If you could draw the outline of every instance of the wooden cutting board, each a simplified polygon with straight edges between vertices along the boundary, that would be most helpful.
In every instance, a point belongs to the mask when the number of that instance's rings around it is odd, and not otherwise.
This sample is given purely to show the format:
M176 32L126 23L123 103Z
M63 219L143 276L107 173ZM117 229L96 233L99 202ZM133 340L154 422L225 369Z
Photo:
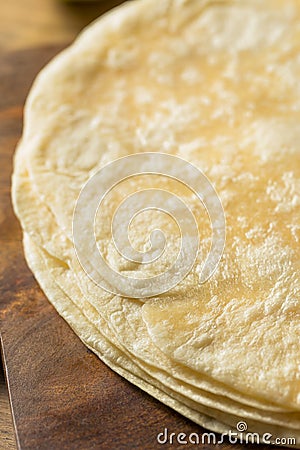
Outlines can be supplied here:
M86 348L49 303L35 281L24 260L22 247L20 227L13 213L10 198L10 182L13 152L21 133L23 103L33 79L39 70L62 46L21 51L4 55L0 59L0 156L1 160L0 203L1 242L0 265L1 286L0 309L0 323L3 363L5 368L18 444L20 449L56 450L71 449L130 449L183 448L179 443L161 445L157 443L157 435L167 428L170 433L203 433L202 429L149 396L114 373ZM203 449L215 449L221 446L205 445ZM234 445L235 450L245 448L240 445ZM229 443L221 445L225 449L231 447ZM184 448L194 448L194 445L185 445Z

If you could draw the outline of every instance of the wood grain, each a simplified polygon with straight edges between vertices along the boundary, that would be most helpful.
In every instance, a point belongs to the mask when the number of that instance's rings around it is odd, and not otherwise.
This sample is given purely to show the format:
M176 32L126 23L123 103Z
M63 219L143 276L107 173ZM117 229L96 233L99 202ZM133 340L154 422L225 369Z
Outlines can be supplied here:
M0 412L1 410L0 419L0 448L7 450L16 450L16 445L12 420L8 396L8 392L7 387L5 383L2 367L0 367Z

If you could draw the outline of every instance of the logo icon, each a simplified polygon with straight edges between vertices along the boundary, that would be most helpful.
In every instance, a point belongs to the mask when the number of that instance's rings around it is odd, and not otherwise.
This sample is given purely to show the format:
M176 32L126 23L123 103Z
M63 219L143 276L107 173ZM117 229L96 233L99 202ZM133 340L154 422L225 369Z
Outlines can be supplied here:
M133 218L142 212L152 210L167 214L175 221L180 231L181 245L174 264L163 273L145 278L139 278L122 273L109 265L99 250L95 234L95 219L100 206L109 192L124 181L145 175L156 175L169 178L181 183L195 194L207 211L211 224L211 246L199 276L199 283L204 283L212 276L220 261L225 246L225 216L221 202L213 186L203 172L192 164L178 157L167 154L150 152L135 154L118 159L104 166L89 179L81 191L75 206L73 218L73 240L78 260L88 276L100 287L116 295L143 299L165 293L180 283L192 269L198 253L199 243L199 234L196 219L188 205L177 195L166 190L153 188L138 190L123 200L116 210L111 223L112 240L118 253L126 260L140 264L149 264L161 258L167 241L162 230L153 230L150 235L151 248L143 253L133 248L128 237L128 230Z

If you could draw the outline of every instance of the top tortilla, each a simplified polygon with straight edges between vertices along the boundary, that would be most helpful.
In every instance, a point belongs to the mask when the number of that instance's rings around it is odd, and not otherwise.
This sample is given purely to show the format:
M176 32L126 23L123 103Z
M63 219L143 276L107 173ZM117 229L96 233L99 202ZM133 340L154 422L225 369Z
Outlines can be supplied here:
M299 211L300 166L299 129L300 87L298 81L300 73L300 9L297 1L168 1L146 0L128 5L95 23L80 36L74 45L53 61L38 77L27 102L22 147L26 148L29 175L39 197L51 211L64 235L71 241L73 209L80 190L91 174L118 157L145 151L161 151L180 156L200 167L214 184L223 203L227 221L227 241L223 259L213 278L203 286L197 285L197 268L171 292L143 304L128 299L121 320L122 324L132 321L134 331L129 341L133 342L137 330L148 337L168 358L245 394L298 410L300 406L299 301ZM110 246L110 236L103 217L99 219L97 238L100 248L106 248L106 256L121 272L128 269ZM81 288L95 304L102 294L74 261L73 266L82 282ZM53 246L53 253L68 261L75 257L68 241L64 249ZM131 241L139 243L145 232L143 223L132 232ZM112 194L106 213L110 218L118 202L118 196ZM154 214L151 220L161 228L168 225ZM136 272L145 271L143 266L134 268ZM140 343L137 352L145 351ZM171 231L171 242L177 241Z

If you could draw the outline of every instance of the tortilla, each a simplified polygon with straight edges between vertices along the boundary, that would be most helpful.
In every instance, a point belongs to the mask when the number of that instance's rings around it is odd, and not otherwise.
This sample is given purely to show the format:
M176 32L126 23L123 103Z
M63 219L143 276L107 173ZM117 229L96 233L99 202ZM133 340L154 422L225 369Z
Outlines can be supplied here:
M216 407L227 412L231 412L247 418L258 419L264 422L281 424L297 429L299 428L298 418L298 414L291 414L283 415L266 413L267 409L276 412L277 408L273 405L262 403L250 398L245 398L233 391L229 391L222 386L219 386L204 378L197 380L196 376L190 371L184 370L178 366L165 363L162 357L150 343L146 347L152 355L151 364L150 368L146 363L147 355L143 361L136 360L137 365L152 376L163 382L177 391L198 400L200 399L200 403ZM79 289L77 295L69 294L69 298L77 298L77 304L93 323L102 333L108 339L119 348L126 353L130 347L129 343L126 347L122 346L123 339L120 339L120 330L114 330L107 326L109 319L106 323L97 312L84 298ZM27 198L27 214L23 215L23 227L27 225L26 220L32 216L28 213L31 209L36 212L39 211L40 222L41 228L45 221L47 211L43 209L43 205L38 203L32 194L30 197L30 190L25 188L21 181L27 178L19 173L18 181L16 186L20 184L19 192L26 192L26 196L21 203L26 204L25 198ZM66 264L60 260L60 270L65 272L63 276L56 269L55 276L56 283L65 291L77 285L76 279ZM179 385L171 377L166 374L171 373L177 378L192 383L192 387L181 381ZM220 395L229 397L244 402L247 406L232 401L228 402L228 399L220 397ZM54 236L59 235L54 226L55 224L53 220L51 230ZM250 405L263 409L258 411L250 407ZM157 370L157 367L165 368L166 372ZM53 271L53 262L49 267L49 271ZM193 384L200 388L203 390L193 389ZM205 391L207 390L217 395L211 395ZM58 265L59 260L56 256L55 260ZM145 344L145 335L142 342ZM105 312L105 306L103 305L103 312ZM114 300L109 303L114 305ZM115 323L115 318L110 325ZM157 361L161 362L160 367ZM132 353L128 356L132 358ZM49 234L49 243L51 237ZM24 172L24 164L22 167ZM194 380L198 381L196 384Z
M225 413L213 407L206 407L173 391L145 374L135 367L130 360L126 360L126 356L119 352L111 342L107 342L105 338L99 330L99 324L95 328L89 319L87 320L81 309L74 303L74 298L80 299L80 295L76 294L76 285L72 280L71 272L66 276L65 272L67 268L40 248L36 247L26 233L24 239L25 254L29 265L32 269L39 283L59 312L77 333L85 344L92 350L110 367L118 373L153 396L197 423L218 433L228 434L237 432L236 425L240 420L242 416L234 416L227 412ZM296 430L270 424L264 425L248 419L249 432L255 432L262 436L270 433L273 437L272 443L277 438L296 438L296 448L300 443L300 435ZM72 300L68 297L67 292L72 295ZM238 432L239 437L243 440L243 435ZM60 283L64 285L64 290L61 289ZM83 309L89 309L80 304ZM224 419L224 423L219 421ZM102 330L103 322L100 328Z
M183 413L190 418L193 410L231 426L238 417L246 417L255 431L278 425L277 433L299 428L299 258L300 181L299 118L299 31L297 26L300 10L297 1L246 1L242 4L231 1L143 0L125 5L95 22L66 50L49 64L38 77L26 102L24 131L15 160L13 187L14 206L30 242L27 246L27 259L33 253L35 262L33 270L46 293L61 314L74 293L53 295L46 274L39 276L38 260L53 260L71 276L78 288L77 299L82 296L78 321L84 316L96 330L103 330L100 337L124 357L123 370L164 392L184 406ZM96 217L96 240L106 262L121 274L141 280L163 272L173 264L180 245L176 223L153 209L142 214L130 225L128 242L140 253L147 251L149 233L157 228L166 232L167 244L161 257L148 265L125 260L115 248L110 226L116 211L123 200L150 187L175 192L194 214L198 227L201 244L193 269L178 285L152 299L123 297L107 292L95 284L78 261L73 244L72 224L74 208L81 190L89 179L108 163L127 155L145 153L150 151L183 157L204 171L220 196L226 215L226 245L222 260L213 276L203 285L199 275L211 244L211 230L205 209L195 194L173 180L153 175L125 181L108 194ZM85 343L85 336L76 320L65 316ZM118 278L109 281L108 288L113 293L118 286ZM58 290L65 290L63 278L59 277ZM107 364L116 369L113 355ZM191 418L203 425L204 418ZM105 351L99 353L106 362ZM232 421L226 422L225 412Z

